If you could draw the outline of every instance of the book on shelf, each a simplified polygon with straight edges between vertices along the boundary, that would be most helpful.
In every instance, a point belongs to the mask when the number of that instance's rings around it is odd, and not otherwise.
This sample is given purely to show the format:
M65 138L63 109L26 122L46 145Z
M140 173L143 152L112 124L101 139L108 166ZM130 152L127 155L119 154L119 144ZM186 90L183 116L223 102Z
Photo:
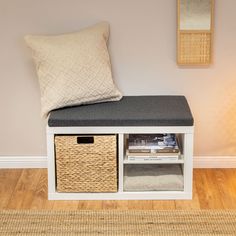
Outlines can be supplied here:
M180 151L181 150L177 147L173 148L169 148L157 149L128 149L128 150L130 154L132 153L136 154L135 153L147 154L152 153L165 153L169 154L171 153L175 154L176 153L178 154Z
M179 147L177 141L176 135L174 134L130 134L129 136L128 143L128 147L129 151L138 152L149 152L153 150L157 150L161 152L179 152ZM144 151L147 150L149 151Z
M127 160L130 161L145 161L143 162L148 161L176 161L180 158L177 156L127 156Z
M126 150L126 156L131 157L144 157L148 156L155 157L179 157L181 153L179 152L181 151L175 152L156 152L155 150L151 152L130 152L130 150Z
M157 152L143 153L135 153L129 152L129 150L126 151L127 160L130 161L158 161L163 160L167 161L170 160L178 160L179 158L181 153L180 152L176 153L161 153Z

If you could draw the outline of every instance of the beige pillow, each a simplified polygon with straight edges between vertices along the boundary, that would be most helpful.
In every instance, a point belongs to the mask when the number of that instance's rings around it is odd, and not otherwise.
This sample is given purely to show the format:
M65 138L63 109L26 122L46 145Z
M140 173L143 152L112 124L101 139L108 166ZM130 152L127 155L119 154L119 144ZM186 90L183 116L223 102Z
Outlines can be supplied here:
M50 36L35 36L29 35L24 37L27 44L33 51L33 57L35 62L40 85L41 95L42 115L46 116L51 110L63 107L82 104L121 100L122 95L114 84L111 72L111 64L107 47L107 43L109 36L109 24L105 22L96 25L78 32L69 34Z

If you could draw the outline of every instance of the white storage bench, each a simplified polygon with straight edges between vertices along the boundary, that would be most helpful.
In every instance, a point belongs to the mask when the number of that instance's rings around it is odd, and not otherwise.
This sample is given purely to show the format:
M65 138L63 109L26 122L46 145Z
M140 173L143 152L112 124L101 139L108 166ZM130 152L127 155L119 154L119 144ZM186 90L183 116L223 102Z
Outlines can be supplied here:
M145 199L192 199L192 172L193 142L193 118L187 102L184 96L124 96L121 101L87 105L65 108L52 111L49 117L47 131L48 165L48 198L52 200L70 200ZM181 154L177 160L139 161L132 162L126 157L127 141L130 134L162 134L165 133L174 133L178 138Z

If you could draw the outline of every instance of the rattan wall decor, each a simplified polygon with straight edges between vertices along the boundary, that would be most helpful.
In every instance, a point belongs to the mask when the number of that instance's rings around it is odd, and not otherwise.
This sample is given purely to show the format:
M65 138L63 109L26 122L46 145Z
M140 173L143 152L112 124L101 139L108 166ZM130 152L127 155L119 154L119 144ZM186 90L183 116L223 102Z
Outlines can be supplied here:
M212 61L212 53L213 31L213 20L214 0L177 0L178 14L177 40L177 63L180 65L209 65Z

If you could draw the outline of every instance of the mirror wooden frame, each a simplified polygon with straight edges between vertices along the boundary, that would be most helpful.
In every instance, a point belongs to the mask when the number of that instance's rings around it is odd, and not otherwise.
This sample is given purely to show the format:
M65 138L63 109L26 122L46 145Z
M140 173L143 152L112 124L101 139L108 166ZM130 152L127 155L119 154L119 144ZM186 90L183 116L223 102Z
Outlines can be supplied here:
M182 0L177 0L177 19L178 23L177 28L177 64L180 65L208 65L212 63L212 57L213 31L214 9L215 1L211 0L211 5L210 28L209 30L193 29L188 29L188 30L180 28L180 1Z

